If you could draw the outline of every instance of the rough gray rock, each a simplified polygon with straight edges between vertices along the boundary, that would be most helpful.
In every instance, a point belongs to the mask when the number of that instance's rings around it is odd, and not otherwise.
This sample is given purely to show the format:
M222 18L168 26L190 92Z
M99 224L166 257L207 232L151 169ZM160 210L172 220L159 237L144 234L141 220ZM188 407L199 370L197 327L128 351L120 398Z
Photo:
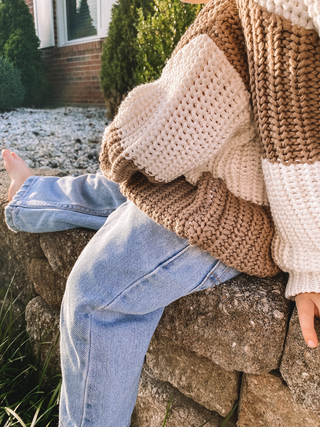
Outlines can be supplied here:
M69 276L73 266L80 255L84 248L95 234L96 231L84 229L72 229L67 231L40 234L40 245L53 270L58 274L66 278Z
M50 361L47 372L49 376L57 375L60 371L59 333L59 310L48 305L42 297L38 296L33 299L28 303L25 316L27 324L27 331L32 342L33 348L33 352L37 357L40 351L40 361L42 366L44 365L51 352Z
M35 295L32 282L29 276L29 265L31 260L35 258L45 258L40 245L40 238L38 234L21 233L14 233L8 228L5 222L5 214L4 209L8 202L7 198L7 194L10 182L10 177L3 169L0 173L0 264L0 287L7 287L12 281L12 288L13 296L16 297L19 295L20 302L26 304L32 295ZM54 171L34 170L35 174L40 173L43 175L53 175L60 176L62 172Z
M211 360L207 359L176 345L169 338L160 338L156 331L151 341L146 357L146 362L152 373L157 379L168 382L178 389L181 393L210 410L218 412L220 415L225 416L230 412L239 396L240 380L240 373L235 371L227 371L218 365L214 364Z
M320 415L320 346L313 350L307 346L303 338L299 322L297 310L295 309L291 318L280 369L281 373L287 384L296 402L300 403L307 408L314 411ZM318 337L320 337L320 320L315 318L315 327Z
M55 273L50 265L46 259L42 258L38 258L36 259L32 259L30 264L30 268L29 270L31 279L33 282L35 291L50 305L59 307L61 304L65 289L66 283L66 278L62 277Z
M209 420L205 425L208 427L219 427L223 424L223 419L219 414L209 411L193 401L187 398L174 388L168 383L162 382L152 377L147 369L144 369L140 380L138 397L132 418L131 427L157 427L161 426L165 417L166 408L174 391L171 409L166 423L166 427L199 427ZM228 422L226 427L236 427L235 416Z
M204 291L190 295L175 302L166 308L158 329L159 335L170 339L180 346L199 355L208 358L225 369L233 371L242 371L255 374L268 372L279 367L284 343L291 304L284 296L284 290L287 279L286 275L279 275L271 279L261 279L241 274L226 283Z
M295 402L288 388L278 372L273 372L272 374L260 375L256 376L247 374L243 376L237 427L316 427L320 427L320 417L313 412L304 408L299 404Z
M14 298L19 295L20 301L25 304L29 301L30 297L35 296L35 292L40 293L51 305L60 305L66 280L75 262L83 249L95 233L91 230L79 229L56 233L33 234L24 232L14 233L6 225L4 216L4 209L8 202L7 197L8 188L10 183L10 178L6 171L1 171L0 177L0 286L7 287L13 279L12 289ZM50 176L65 176L63 172L55 170L44 170L34 169L35 175ZM54 271L48 268L46 257Z

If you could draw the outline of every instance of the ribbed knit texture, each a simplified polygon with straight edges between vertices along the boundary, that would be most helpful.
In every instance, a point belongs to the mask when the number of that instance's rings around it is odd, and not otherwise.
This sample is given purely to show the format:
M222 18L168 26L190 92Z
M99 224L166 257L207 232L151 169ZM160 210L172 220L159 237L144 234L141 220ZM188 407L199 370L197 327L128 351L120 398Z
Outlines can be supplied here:
M168 184L155 186L144 175L137 173L121 187L122 193L131 200L143 211L155 221L182 237L189 239L189 243L207 251L228 265L252 275L263 276L274 276L279 270L272 260L270 249L273 233L273 227L268 207L259 206L235 197L226 187L225 183L219 179L214 179L210 173L203 174L197 186L193 186L180 177Z
M320 292L319 282L320 266L319 260L320 238L320 208L319 189L320 146L319 141L320 125L320 40L316 31L303 28L276 14L270 13L252 0L239 0L239 11L246 39L253 108L263 145L263 167L268 196L276 229L272 250L274 260L283 270L289 272L289 280L286 295L289 299L300 292Z
M315 28L320 33L320 4L319 0L255 0L259 5L267 9L267 11L278 15L292 22L292 24L308 29L314 30Z
M289 299L301 292L320 292L320 195L318 189L320 185L320 73L319 2L308 0L213 0L205 7L180 41L159 80L134 89L122 104L114 121L105 131L101 156L101 168L107 177L121 183L122 192L154 220L231 266L247 273L264 277L274 275L278 270L277 265L290 274L286 295Z

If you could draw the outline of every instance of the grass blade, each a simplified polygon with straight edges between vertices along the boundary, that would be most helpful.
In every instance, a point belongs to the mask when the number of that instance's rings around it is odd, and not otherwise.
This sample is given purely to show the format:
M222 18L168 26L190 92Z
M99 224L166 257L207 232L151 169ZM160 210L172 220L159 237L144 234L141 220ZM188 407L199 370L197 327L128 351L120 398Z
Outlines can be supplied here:
M10 408L6 407L5 408L6 412L10 414L18 420L22 427L27 427L26 425L17 413Z
M43 400L42 400L39 405L35 413L30 427L34 427L37 421L37 418L40 411L41 407L43 403Z
M39 388L41 387L44 377L47 371L47 369L53 354L59 342L60 333L58 333L58 334L55 341L50 350L50 351L47 356L44 363L39 381ZM39 353L39 357L41 357L40 355L41 350L41 346L40 344Z
M163 422L162 427L165 427L166 422L168 417L172 402L174 394L174 391L173 391L170 398L168 405L167 405L165 417Z
M228 422L232 416L234 412L238 405L238 401L229 413L224 420L223 425L222 423L221 427L226 427L226 426Z
M53 406L56 396L57 396L57 394L59 399L59 394L61 389L62 381L61 379L59 382L59 383L54 391L52 396L50 400L48 405L49 407Z
M226 426L228 422L232 416L234 412L238 405L238 401L233 408L231 410L224 420L222 425L220 426L222 427L226 427ZM216 415L214 415L206 421L205 422L205 423L198 427L203 427L213 419Z
M9 419L9 416L6 412L3 417L2 421L0 425L0 427L5 427L6 424Z
M202 427L204 426L211 421L216 415L217 414L214 415L211 417L206 421L204 421L206 422L199 427Z

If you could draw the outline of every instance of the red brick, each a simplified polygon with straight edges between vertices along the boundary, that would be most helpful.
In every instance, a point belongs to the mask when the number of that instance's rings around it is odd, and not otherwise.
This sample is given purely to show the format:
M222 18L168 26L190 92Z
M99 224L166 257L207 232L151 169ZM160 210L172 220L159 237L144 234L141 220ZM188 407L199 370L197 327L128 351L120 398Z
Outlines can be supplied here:
M58 103L65 103L68 105L83 103L104 104L103 96L100 87L100 77L102 46L105 39L99 40L92 42L68 46L57 47L57 23L56 0L53 0L54 29L55 37L55 46L41 50L43 55L47 70L47 77L53 89L51 99ZM33 0L25 0L25 1L33 15Z

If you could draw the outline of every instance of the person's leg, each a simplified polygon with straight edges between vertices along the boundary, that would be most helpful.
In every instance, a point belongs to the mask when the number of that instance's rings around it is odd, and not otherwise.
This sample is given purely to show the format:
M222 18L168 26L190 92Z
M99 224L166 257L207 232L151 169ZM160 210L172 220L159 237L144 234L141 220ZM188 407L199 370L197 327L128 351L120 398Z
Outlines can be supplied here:
M1 154L4 160L4 164L7 171L10 175L11 179L11 182L8 193L8 200L11 201L14 196L25 181L29 177L33 175L31 171L26 164L17 154L6 149L4 149Z
M97 233L84 250L75 265L69 277L61 311L61 356L63 381L60 404L60 427L128 427L136 399L139 379L145 355L151 338L163 312L165 306L184 295L222 283L238 274L236 270L228 267L205 252L189 245L187 241L154 222L134 206L131 202L127 202L110 215L105 224Z
M65 177L61 178L51 177L32 176L32 172L19 156L3 153L6 161L6 167L12 179L8 197L12 199L5 210L6 221L8 226L14 231L23 231L33 233L56 231L80 227L98 230L104 223L107 217L127 199L119 191L118 184L107 180L102 174L92 175L84 175L76 178L72 177Z

